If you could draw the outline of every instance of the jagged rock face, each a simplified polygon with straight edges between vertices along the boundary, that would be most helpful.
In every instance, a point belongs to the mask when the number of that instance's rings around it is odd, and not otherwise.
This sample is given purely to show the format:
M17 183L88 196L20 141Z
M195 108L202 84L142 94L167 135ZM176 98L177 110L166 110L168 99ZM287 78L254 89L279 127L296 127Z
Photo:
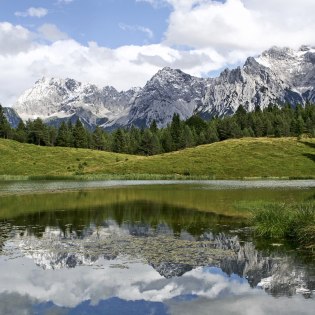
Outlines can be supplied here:
M143 89L134 89L124 92L119 92L112 87L98 88L94 85L82 84L74 80L44 79L38 81L33 88L25 92L18 100L14 107L23 119L40 117L52 124L58 124L62 120L72 119L73 121L79 118L87 126L92 128L98 125L106 129L112 129L134 125L140 127L149 126L154 119L160 127L164 127L170 122L174 113L178 113L183 120L194 114L198 114L205 118L230 115L234 113L239 105L243 105L249 112L257 106L264 108L271 103L283 104L288 102L294 105L308 101L315 102L315 49L303 45L298 51L287 48L280 48L274 47L266 51L256 58L249 57L244 65L233 70L224 70L219 77L212 79L203 79L194 77L177 70L166 68L162 69L147 82Z
M263 109L271 103L290 103L294 105L308 101L314 102L315 97L314 93L315 81L315 49L303 47L297 52L287 48L277 48L275 47L267 51L257 58L249 57L243 67L232 70L224 70L219 77L215 79L208 89L205 96L204 105L197 109L203 116L211 116L215 115L222 116L233 114L239 105L243 105L248 111L252 111L256 105Z
M226 70L217 78L213 82L206 91L204 103L201 107L197 108L197 111L205 117L210 117L216 115L220 117L233 114L237 109L239 105L243 105L247 111L252 111L257 106L263 108L267 106L271 103L283 102L287 101L286 92L289 88L289 86L279 78L269 69L260 64L253 58L249 58L243 68L239 68L232 70Z
M290 90L299 94L304 101L310 100L308 101L314 102L315 98L314 92L315 82L315 49L303 45L298 52L288 48L279 48L275 47L263 53L257 60L259 62L269 68L280 78L290 86Z
M4 113L4 114L10 125L14 128L16 128L18 125L21 119L19 115L17 113L13 108L5 107L4 109L3 107Z
M202 100L208 81L204 79L193 77L179 70L175 70L168 68L164 68L157 73L145 86L137 96L130 110L127 120L127 125L147 126L151 124L154 119L159 127L165 127L172 119L174 113L178 113L182 119L186 119L193 115L194 112L197 107L202 105Z
M112 87L106 87L100 90L97 86L89 84L83 84L72 79L51 79L43 78L36 82L34 87L26 91L18 100L14 108L20 115L23 120L32 119L39 117L43 119L48 123L54 125L58 125L61 121L68 120L75 121L79 118L87 127L92 128L118 116L120 117L128 106L131 99L137 91L135 90L130 90L126 92L119 92Z

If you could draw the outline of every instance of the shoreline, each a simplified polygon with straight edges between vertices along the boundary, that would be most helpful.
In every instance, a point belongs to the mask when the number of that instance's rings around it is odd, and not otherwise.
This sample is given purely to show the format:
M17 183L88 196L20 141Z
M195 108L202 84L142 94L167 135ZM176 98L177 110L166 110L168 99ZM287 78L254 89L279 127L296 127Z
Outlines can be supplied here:
M135 173L133 174L117 174L73 175L33 175L29 176L21 175L0 175L0 182L9 182L22 181L26 182L39 181L100 181L127 180L133 181L140 180L157 180L166 181L171 180L186 181L190 181L192 180L197 181L201 180L214 181L268 181L273 180L278 181L285 180L289 181L308 180L315 180L315 175L305 176L285 176L277 177L279 176L247 177L232 177L228 178L222 177L193 175L171 174L140 174Z
M95 180L87 179L83 179L75 180L71 178L67 180L55 179L57 180L34 180L8 180L4 181L0 179L0 198L7 196L18 195L59 194L69 192L87 191L124 188L137 187L161 186L174 185L192 185L201 186L205 190L220 190L224 189L229 190L270 189L275 189L279 190L286 189L315 189L315 179L309 179L266 178L236 179L225 180L193 179L188 178L184 179L138 179L134 180L130 179L99 179Z

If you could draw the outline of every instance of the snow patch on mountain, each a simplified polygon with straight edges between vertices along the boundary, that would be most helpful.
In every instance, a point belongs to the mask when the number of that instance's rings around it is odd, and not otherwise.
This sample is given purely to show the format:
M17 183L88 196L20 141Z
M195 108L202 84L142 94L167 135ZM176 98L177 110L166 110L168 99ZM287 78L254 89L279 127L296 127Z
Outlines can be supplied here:
M286 103L294 105L299 103L303 104L308 101L315 102L315 47L303 46L298 50L287 48L273 47L255 58L249 57L243 66L232 70L226 69L216 78L198 78L187 74L178 69L164 68L157 72L147 83L143 88L136 88L120 92L109 86L101 88L91 84L83 84L72 79L53 79L43 78L35 83L34 87L28 90L19 98L14 107L23 120L32 119L39 117L51 124L59 125L62 120L72 120L81 119L87 127L93 129L97 124L105 129L112 129L134 125L141 127L149 126L154 119L159 127L164 127L170 122L174 113L178 113L183 120L194 114L198 114L205 118L230 115L234 113L240 104L250 112L257 106L263 109L271 103L280 105Z
M97 124L97 120L101 118L108 120L122 115L128 107L129 103L133 96L137 93L137 89L132 89L126 92L118 92L115 88L107 86L101 89L95 85L89 84L83 84L72 79L66 79L46 78L44 77L36 82L34 87L26 91L18 100L14 106L14 108L20 115L23 120L34 119L39 117L51 123L59 120L70 119L76 116L85 121L86 125L93 127Z

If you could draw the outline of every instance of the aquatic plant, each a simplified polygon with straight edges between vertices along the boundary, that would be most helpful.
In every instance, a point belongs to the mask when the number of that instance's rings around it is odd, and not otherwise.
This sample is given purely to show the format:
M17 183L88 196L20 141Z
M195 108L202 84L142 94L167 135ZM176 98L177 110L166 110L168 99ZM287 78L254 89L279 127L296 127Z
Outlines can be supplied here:
M255 229L256 234L262 237L281 238L287 238L295 241L306 247L315 247L315 202L307 202L309 203L294 204L278 203L266 204L260 207L254 208L252 212L251 222Z

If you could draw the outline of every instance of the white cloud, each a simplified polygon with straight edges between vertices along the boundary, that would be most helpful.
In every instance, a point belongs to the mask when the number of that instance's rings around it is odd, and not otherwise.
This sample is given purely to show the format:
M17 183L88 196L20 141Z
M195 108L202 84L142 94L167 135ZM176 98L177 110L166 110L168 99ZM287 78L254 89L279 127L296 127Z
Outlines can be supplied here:
M47 15L48 14L48 10L45 8L37 7L39 8L31 7L25 11L21 12L15 12L15 16L24 17L34 17L41 18Z
M204 49L189 51L181 51L162 44L156 44L140 46L123 46L113 49L99 46L96 42L91 42L86 46L79 43L69 38L55 41L50 44L35 42L39 34L34 34L22 27L5 23L5 25L0 24L0 50L0 67L1 71L0 82L0 101L5 106L11 106L21 94L42 76L66 78L70 77L83 82L91 82L99 86L112 85L119 89L127 89L133 86L142 86L161 68L165 66L180 68L184 71L196 75L216 69L224 64L225 60L212 49ZM43 25L39 30L40 36L53 40L58 38L59 30L52 26ZM10 45L4 45L10 37Z
M59 30L56 25L46 23L41 26L38 29L39 34L45 39L49 41L54 42L59 40L63 40L68 38L68 35Z
M174 7L170 17L168 29L166 33L166 42L170 45L186 45L195 48L215 47L217 51L221 52L226 56L227 52L236 51L241 51L246 53L254 51L259 52L274 45L283 46L292 46L296 47L305 44L315 44L315 39L313 32L315 22L313 15L315 8L315 2L308 0L301 0L298 2L290 0L229 0L222 2L207 0L166 0Z
M298 1L292 0L227 0L223 1L215 0L135 0L139 2L146 2L156 7L164 3L173 7L170 15L168 28L165 34L165 45L182 45L197 49L214 48L231 63L235 62L238 57L242 59L249 54L256 54L275 45L280 46L288 46L296 48L304 44L315 45L315 39L313 32L315 21L313 15L315 4L314 0L302 0Z
M167 5L171 8L167 29L162 42L154 45L124 46L113 49L101 47L96 43L83 45L69 38L53 24L45 24L39 28L35 34L25 28L7 23L0 23L0 68L3 75L0 79L0 102L10 106L22 92L42 76L71 77L84 82L88 81L103 86L109 84L121 89L126 89L132 86L143 86L157 70L165 66L179 68L192 75L200 76L227 66L244 62L246 57L256 55L274 45L296 48L303 44L315 45L314 29L315 21L313 14L315 10L315 1L311 0L253 0L226 0L225 2L212 0L135 0L139 2L146 2L154 6ZM139 31L145 33L151 39L154 34L150 29L142 26L121 24L120 27L128 31ZM37 42L39 38L51 42L50 44Z
M122 30L127 31L134 31L141 32L145 33L148 38L152 39L154 36L154 35L153 31L149 28L143 26L137 25L129 25L122 23L120 23L119 26Z
M15 26L9 23L3 22L5 23L0 23L0 56L5 56L9 54L15 54L20 52L27 51L32 47L33 34L25 28L19 25Z

